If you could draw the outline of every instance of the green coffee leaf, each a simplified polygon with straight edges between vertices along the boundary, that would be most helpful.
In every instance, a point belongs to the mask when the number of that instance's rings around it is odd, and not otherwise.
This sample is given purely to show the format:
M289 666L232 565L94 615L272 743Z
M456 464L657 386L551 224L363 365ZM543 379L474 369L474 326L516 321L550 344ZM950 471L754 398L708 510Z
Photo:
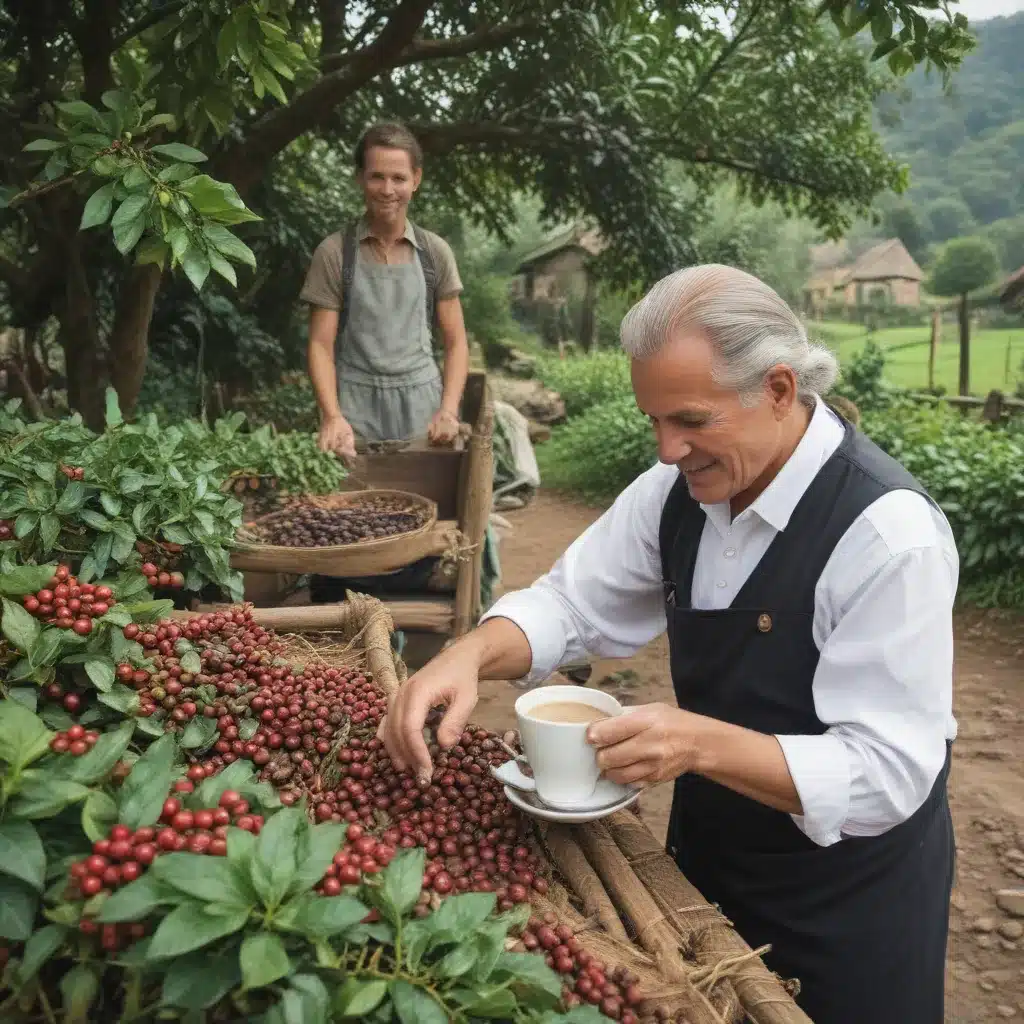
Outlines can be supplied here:
M190 807L201 808L217 806L221 796L227 790L239 791L254 777L255 771L251 761L238 759L214 776L203 780L188 801Z
M389 989L395 1011L402 1024L448 1024L449 1018L448 1014L441 1004L434 999L427 991L404 980L395 980L390 983Z
M69 481L64 488L59 499L55 510L57 514L67 516L79 510L84 503L86 495L86 488L84 483L80 481Z
M117 823L117 804L111 796L103 791L94 789L90 793L83 804L81 821L83 830L90 841L95 842L106 837L113 825Z
M379 876L381 883L368 891L368 896L388 918L393 923L397 923L410 912L418 900L422 887L425 859L425 851L421 848L400 850L397 855Z
M66 631L56 627L43 629L29 654L29 662L35 668L41 668L52 664L57 658L67 636Z
M548 996L554 1003L560 999L562 984L560 976L546 964L542 958L534 954L503 952L498 958L491 976L496 979L500 976L508 977L517 985L531 990L536 993Z
M0 701L0 760L5 761L16 770L20 770L35 761L46 752L53 735L46 727L40 718L16 701Z
M462 893L448 896L438 909L428 920L436 936L447 941L457 941L480 926L494 911L496 904L496 896L492 893Z
M41 623L23 607L6 598L2 598L2 619L0 619L0 629L8 641L25 654L29 654L38 639L41 632Z
M35 512L24 512L19 514L15 521L14 532L15 537L19 539L23 539L33 532L38 524L39 518L39 514Z
M93 655L86 660L84 664L85 673L99 692L108 692L114 684L116 676L114 662L109 658L102 655Z
M46 870L46 856L42 843L34 826L30 822L9 820L0 823L0 874L11 876L27 883L39 892L43 892Z
M163 855L156 859L149 872L163 883L195 899L211 903L217 902L233 906L251 908L255 903L255 895L248 881L248 877L227 859L183 852L176 852Z
M180 895L170 890L148 871L134 881L114 891L104 903L96 919L102 923L128 922L142 920L163 905L171 905L180 899ZM161 858L156 858L153 865L158 864Z
M180 745L186 749L202 749L208 747L216 740L218 733L216 720L204 717L194 717L186 726L181 736Z
M332 862L334 855L341 849L348 826L342 823L326 822L300 832L296 856L298 867L291 888L291 892L300 892L310 888L320 881Z
M274 907L281 901L295 878L296 870L296 834L299 828L308 825L301 809L297 807L281 809L266 819L258 838L256 850L250 865L250 873L254 886L265 904Z
M240 950L239 959L244 989L252 989L267 986L288 975L292 968L288 955L280 938L273 933L262 931L245 936Z
M179 956L200 948L218 939L234 933L244 927L249 915L249 909L215 904L203 905L190 903L178 907L162 920L153 936L149 949L149 957L153 960Z
M27 940L32 931L38 904L38 894L24 882L7 875L1 875L0 880L0 939L18 942Z
M29 770L22 775L24 781L10 807L9 812L13 817L25 820L54 817L70 805L86 799L90 792L87 787L67 779L54 778L51 774Z
M456 978L465 974L473 967L477 960L478 950L474 942L471 938L454 948L439 963L437 968L442 977Z
M17 702L33 713L37 712L39 692L37 688L21 687L16 687L8 690L7 695L8 698Z
M350 975L338 991L334 1004L337 1015L343 1017L361 1019L378 1007L388 993L388 981L376 979L366 979Z
M518 1004L514 994L505 985L483 989L459 988L449 991L447 998L458 1003L464 1012L471 1017L478 1017L502 1019L513 1019ZM598 1014L594 1024L608 1020ZM560 1024L565 1018L559 1015L558 1020Z
M120 683L115 683L113 687L109 693L103 693L98 696L99 702L125 715L133 715L141 705L141 699L138 692Z
M56 569L56 563L41 566L27 565L6 568L0 572L0 595L19 597L23 594L34 593L47 586Z
M355 898L347 896L328 897L310 894L304 894L282 907L276 919L280 926L300 933L312 939L327 938L344 933L364 919L369 909Z
M48 513L41 516L39 524L40 536L44 549L48 551L52 550L60 534L61 528L60 520L53 514Z
M51 924L35 930L26 942L17 976L19 984L23 985L32 980L44 964L60 949L69 933L68 928L55 924Z
M230 991L239 985L241 978L237 947L233 944L227 949L214 952L205 950L176 959L170 963L163 984L162 995L164 1004L188 1010L197 1011L208 1009L217 1003Z
M164 801L177 775L174 765L176 745L174 735L166 734L151 745L135 764L121 788L119 804L119 820L132 829L154 824L159 818Z
M106 533L111 529L110 521L103 515L90 509L83 509L78 513L83 522L92 529Z
M102 734L89 752L80 757L70 759L71 763L66 767L65 775L72 780L87 785L91 785L106 778L127 750L134 730L134 723L128 722L122 724L118 729Z
M69 1024L84 1024L89 1018L89 1011L99 992L98 968L94 964L78 963L60 979L60 988L64 1013L64 1020Z

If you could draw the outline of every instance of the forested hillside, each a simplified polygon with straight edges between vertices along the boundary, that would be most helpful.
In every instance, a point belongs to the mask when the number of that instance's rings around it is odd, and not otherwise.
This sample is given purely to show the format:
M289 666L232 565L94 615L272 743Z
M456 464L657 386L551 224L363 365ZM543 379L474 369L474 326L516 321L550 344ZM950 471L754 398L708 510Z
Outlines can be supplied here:
M943 93L940 76L919 69L908 76L900 93L883 97L877 108L878 126L891 153L911 164L911 189L901 197L888 196L879 200L888 234L898 234L918 259L926 257L928 245L965 234L986 233L997 246L1005 271L1024 265L1024 14L1020 13L973 24L979 43L954 78L949 96Z

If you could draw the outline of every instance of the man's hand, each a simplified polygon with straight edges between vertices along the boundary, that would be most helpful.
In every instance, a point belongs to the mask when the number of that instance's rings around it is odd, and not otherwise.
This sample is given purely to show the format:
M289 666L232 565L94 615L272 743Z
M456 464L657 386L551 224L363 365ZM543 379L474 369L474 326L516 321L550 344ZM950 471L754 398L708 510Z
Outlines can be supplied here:
M470 643L455 644L441 653L405 683L391 700L387 714L378 731L397 770L412 769L423 784L428 784L434 767L422 733L429 710L442 703L448 708L437 730L438 743L446 749L457 742L477 701L480 660L478 649Z
M321 450L327 452L333 452L343 458L354 459L356 455L354 432L345 418L340 415L325 417L322 422L318 437L318 445Z
M695 769L698 756L698 739L702 718L679 708L657 703L639 706L613 718L602 720L592 725L587 732L587 741L597 748L597 760L603 776L616 783L649 785L673 779Z
M442 408L433 416L427 430L427 437L432 444L438 445L451 444L458 435L460 426L458 417L448 410Z

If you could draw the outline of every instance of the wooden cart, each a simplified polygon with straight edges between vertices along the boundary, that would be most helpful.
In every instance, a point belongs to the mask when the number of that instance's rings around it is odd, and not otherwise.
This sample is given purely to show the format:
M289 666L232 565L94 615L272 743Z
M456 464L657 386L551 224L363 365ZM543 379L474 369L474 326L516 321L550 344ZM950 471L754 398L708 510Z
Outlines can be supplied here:
M396 627L407 636L406 660L415 667L423 663L448 641L472 629L481 614L481 583L486 532L491 511L493 480L493 402L485 373L471 372L467 381L461 419L469 428L468 436L451 448L433 447L422 441L384 447L395 449L367 453L345 485L347 490L380 489L406 491L429 499L437 505L437 522L400 564L370 556L353 544L350 562L344 566L344 577L365 580L370 591L372 577L390 573L429 556L441 559L427 590L387 595L383 600ZM288 592L297 575L267 570L260 559L238 550L232 555L232 565L243 572L246 600L262 608L275 608L279 628L334 629L343 609L331 604L310 605L308 594Z

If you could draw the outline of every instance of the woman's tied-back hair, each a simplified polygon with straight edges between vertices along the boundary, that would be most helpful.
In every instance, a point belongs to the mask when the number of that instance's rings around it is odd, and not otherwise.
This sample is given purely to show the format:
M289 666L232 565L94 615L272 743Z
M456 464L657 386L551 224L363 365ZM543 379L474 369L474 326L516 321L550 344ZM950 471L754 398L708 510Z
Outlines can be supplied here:
M629 356L640 359L651 356L677 335L701 331L710 341L716 354L714 378L719 384L737 390L744 405L755 405L762 393L767 372L779 364L791 367L797 381L798 391L804 398L826 395L834 385L839 373L838 359L827 347L808 341L805 328L791 308L771 287L747 272L721 264L703 264L679 270L659 280L642 299L633 306L622 321L620 333L622 347Z
M356 168L360 171L364 170L367 149L374 147L398 149L405 151L409 156L414 171L421 168L423 161L423 153L420 143L409 129L397 122L378 122L369 127L360 138L354 150L354 160Z

